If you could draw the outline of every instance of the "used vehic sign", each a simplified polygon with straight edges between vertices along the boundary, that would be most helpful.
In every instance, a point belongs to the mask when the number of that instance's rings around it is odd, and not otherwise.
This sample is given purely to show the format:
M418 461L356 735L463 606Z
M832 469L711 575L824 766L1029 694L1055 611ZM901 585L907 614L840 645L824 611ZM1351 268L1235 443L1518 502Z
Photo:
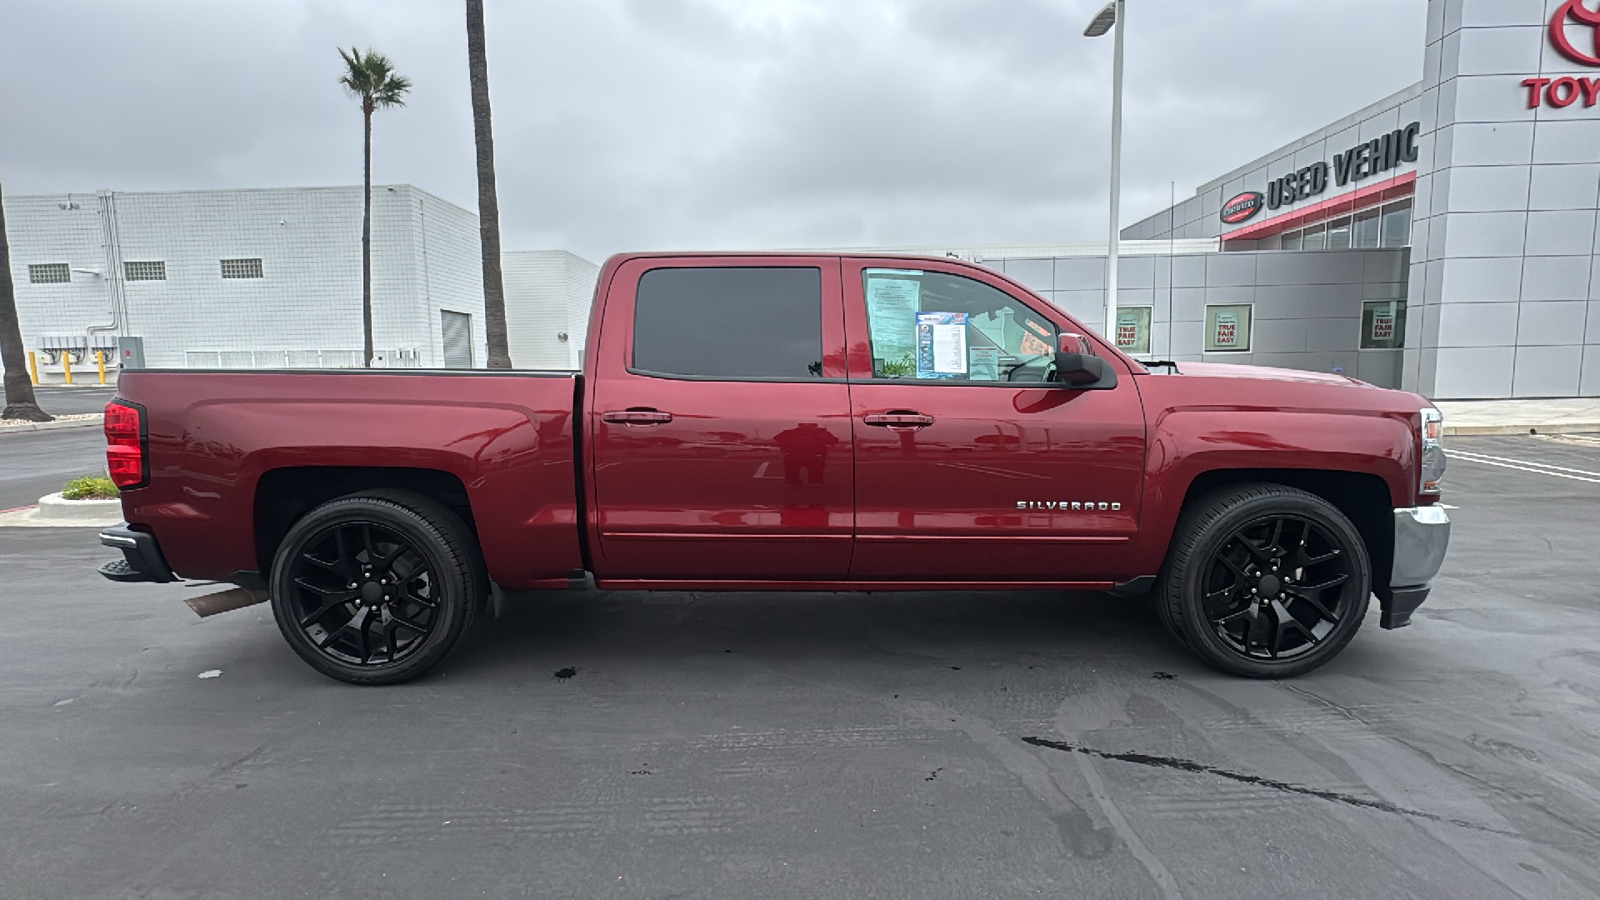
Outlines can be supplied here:
M1221 211L1221 222L1228 224L1235 224L1244 222L1252 218L1263 208L1265 197L1261 192L1249 191L1239 194L1226 202Z

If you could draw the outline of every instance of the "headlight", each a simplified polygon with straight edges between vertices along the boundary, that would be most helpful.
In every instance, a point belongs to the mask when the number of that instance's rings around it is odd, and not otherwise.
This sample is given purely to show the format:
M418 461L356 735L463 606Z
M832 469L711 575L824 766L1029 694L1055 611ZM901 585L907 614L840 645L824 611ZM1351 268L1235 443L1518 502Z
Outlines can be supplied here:
M1440 484L1446 469L1446 459L1442 443L1442 427L1443 415L1435 408L1429 407L1421 410L1421 435L1422 456L1420 469L1421 473L1419 489L1421 494L1439 494L1441 490Z

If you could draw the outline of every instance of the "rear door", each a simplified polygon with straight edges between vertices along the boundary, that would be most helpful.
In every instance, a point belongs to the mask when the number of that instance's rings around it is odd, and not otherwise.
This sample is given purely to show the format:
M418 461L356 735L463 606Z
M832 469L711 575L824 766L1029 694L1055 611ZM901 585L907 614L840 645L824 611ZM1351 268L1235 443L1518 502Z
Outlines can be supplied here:
M932 261L908 261L902 266L848 258L843 263L856 462L857 540L851 573L854 578L901 581L1098 581L1124 568L1138 527L1145 437L1141 404L1130 369L1101 344L1099 354L1120 376L1112 390L1076 390L1050 380L1061 332L1083 330L1050 305L987 270Z
M854 479L839 267L836 257L637 258L620 266L608 292L588 405L598 571L608 580L826 580L846 577L852 547Z

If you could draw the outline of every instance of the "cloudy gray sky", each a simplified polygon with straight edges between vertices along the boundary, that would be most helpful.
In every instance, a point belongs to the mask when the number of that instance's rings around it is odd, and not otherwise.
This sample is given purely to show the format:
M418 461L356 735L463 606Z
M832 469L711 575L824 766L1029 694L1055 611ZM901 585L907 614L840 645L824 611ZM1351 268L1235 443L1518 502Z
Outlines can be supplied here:
M486 0L502 220L509 249L567 248L597 260L616 250L1074 241L1104 239L1111 41L1081 38L1082 27L1105 0ZM416 82L407 108L378 115L374 180L412 183L472 209L476 199L462 4L457 0L0 0L0 180L14 193L350 184L360 182L361 115L337 87L337 45L373 46ZM1164 209L1172 180L1181 198L1205 181L1419 79L1426 0L1129 0L1124 222Z

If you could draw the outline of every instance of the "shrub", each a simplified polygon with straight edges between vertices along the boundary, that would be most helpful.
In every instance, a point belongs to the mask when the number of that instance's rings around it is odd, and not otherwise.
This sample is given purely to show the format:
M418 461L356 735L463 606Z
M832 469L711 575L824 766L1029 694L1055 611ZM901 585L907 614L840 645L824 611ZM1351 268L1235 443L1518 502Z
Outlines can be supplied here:
M107 476L84 475L70 480L61 492L63 498L69 500L117 499L121 492Z

